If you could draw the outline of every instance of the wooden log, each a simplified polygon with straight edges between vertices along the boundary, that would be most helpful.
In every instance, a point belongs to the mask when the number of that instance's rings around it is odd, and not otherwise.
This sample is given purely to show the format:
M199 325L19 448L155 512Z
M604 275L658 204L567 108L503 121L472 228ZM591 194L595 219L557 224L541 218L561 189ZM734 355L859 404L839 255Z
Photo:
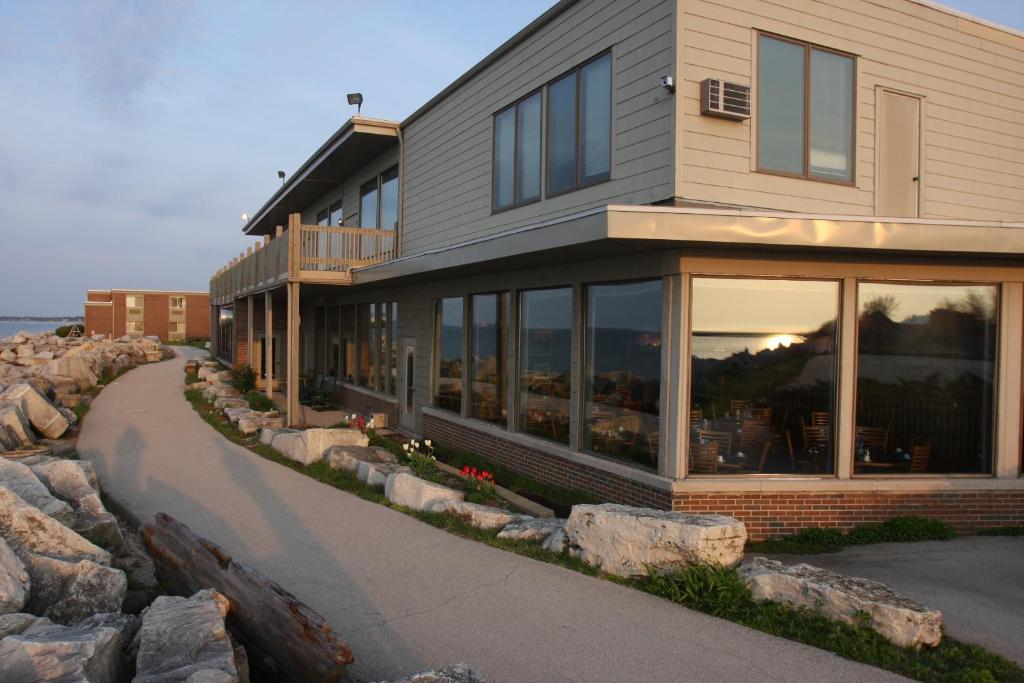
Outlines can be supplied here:
M228 624L238 630L243 639L275 659L284 670L280 672L295 681L338 681L344 678L347 665L353 662L352 652L345 642L337 636L325 619L275 582L262 576L250 567L234 559L219 546L193 533L189 527L163 513L158 513L153 520L142 525L140 530L144 544L154 562L158 578L175 593L188 596L204 588L216 589L231 601Z

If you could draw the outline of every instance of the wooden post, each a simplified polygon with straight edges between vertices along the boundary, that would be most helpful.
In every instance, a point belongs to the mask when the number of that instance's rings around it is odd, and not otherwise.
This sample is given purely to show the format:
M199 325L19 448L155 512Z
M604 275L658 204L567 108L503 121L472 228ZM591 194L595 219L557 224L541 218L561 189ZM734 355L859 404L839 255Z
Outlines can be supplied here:
M273 393L274 350L273 339L273 304L271 291L267 290L264 294L264 300L265 312L264 319L265 325L264 360L266 380L265 392L268 398L273 399Z
M297 213L291 213L288 218L288 251L287 258L289 279L298 277L300 266L301 230L301 216Z
M299 399L300 331L300 314L299 310L300 292L300 282L288 282L287 287L287 309L288 325L286 349L287 353L287 376L286 380L287 410L286 420L289 427L296 425L300 416Z
M283 232L283 226L279 225L277 226L276 227L275 234L275 238L278 238L282 236Z
M253 294L246 297L247 303L247 359L249 367L254 367L253 353L254 349L254 298Z

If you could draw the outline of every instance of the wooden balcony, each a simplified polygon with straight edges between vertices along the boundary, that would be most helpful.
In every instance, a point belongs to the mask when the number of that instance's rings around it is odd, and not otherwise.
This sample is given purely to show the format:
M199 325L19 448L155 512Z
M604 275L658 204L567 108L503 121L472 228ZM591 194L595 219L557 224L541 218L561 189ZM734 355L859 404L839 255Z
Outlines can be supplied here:
M240 296L256 293L290 282L329 284L351 284L351 270L394 259L397 255L397 231L343 226L302 225L298 214L291 214L288 229L282 231L279 226L276 237L265 236L264 241L234 259L211 278L210 289L212 304L226 304Z

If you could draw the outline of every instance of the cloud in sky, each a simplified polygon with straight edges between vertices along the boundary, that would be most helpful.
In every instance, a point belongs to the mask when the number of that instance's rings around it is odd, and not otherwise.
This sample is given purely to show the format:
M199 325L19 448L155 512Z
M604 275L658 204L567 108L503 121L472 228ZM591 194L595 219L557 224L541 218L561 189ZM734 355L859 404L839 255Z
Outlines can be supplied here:
M0 1L0 123L0 314L81 313L85 288L207 288L210 274L251 243L239 233L241 212L253 213L279 185L276 170L292 171L353 113L343 100L346 92L363 91L365 115L401 120L545 9L555 0L520 0L514 3L460 0L254 2L192 0ZM952 0L959 9L1024 28L1024 4L993 0Z

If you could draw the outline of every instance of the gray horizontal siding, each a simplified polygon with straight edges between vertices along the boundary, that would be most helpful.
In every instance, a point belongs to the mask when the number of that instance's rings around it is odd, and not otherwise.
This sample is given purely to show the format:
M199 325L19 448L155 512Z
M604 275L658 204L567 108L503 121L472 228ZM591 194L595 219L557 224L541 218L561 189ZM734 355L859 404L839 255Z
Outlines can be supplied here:
M326 186L329 187L322 196L302 211L302 223L311 225L316 223L316 214L341 198L343 201L345 224L358 227L363 223L358 217L359 207L359 190L362 185L399 162L399 149L396 141L396 145L383 153L367 164L359 171L339 184Z

